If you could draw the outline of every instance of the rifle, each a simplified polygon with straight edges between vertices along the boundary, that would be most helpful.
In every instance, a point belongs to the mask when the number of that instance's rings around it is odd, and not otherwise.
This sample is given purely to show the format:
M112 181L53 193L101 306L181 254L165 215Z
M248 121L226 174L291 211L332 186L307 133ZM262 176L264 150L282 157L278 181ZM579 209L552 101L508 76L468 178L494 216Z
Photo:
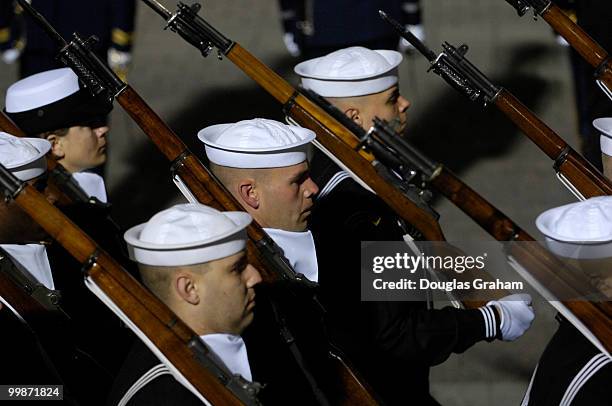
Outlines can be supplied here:
M94 36L84 40L76 32L71 43L66 42L44 17L39 13L25 0L16 0L60 47L59 60L74 71L87 88L95 95L104 94L111 101L115 98L125 110L170 162L172 177L189 200L198 202L224 211L244 211L236 200L186 146L183 142L148 105L131 86L123 82L91 51L91 46L98 40ZM267 282L282 281L306 287L313 287L317 285L307 280L304 276L295 272L284 257L282 251L254 220L248 228L249 242L248 246L249 262L259 269ZM187 185L188 190L180 186L183 182Z
M233 405L257 405L256 393L259 385L250 383L238 376L234 376L212 358L209 351L197 335L186 325L164 304L140 284L90 238L30 185L18 179L0 164L0 186L7 200L12 200L78 261L83 264L82 270L88 286L105 302L112 301L109 306L127 323L144 334L146 339L159 349L161 357L169 361L196 391L213 403Z
M503 113L554 162L553 167L559 180L578 198L582 200L589 197L612 194L612 182L603 176L596 168L573 149L567 143L506 89L495 85L465 57L468 48L465 44L457 48L447 43L442 44L443 50L438 56L407 30L396 21L387 16L384 12L380 10L381 17L391 25L404 38L409 42L431 62L430 70L439 75L455 89L466 96L472 101L482 103L484 107L491 102Z
M444 241L444 236L435 214L425 209L422 201L412 200L384 179L370 163L371 154L363 150L351 132L313 103L239 44L227 38L197 14L201 6L196 3L190 7L179 1L177 11L172 13L156 0L142 0L158 13L167 23L167 27L176 32L189 43L195 46L206 57L216 47L219 52L219 56L224 55L283 105L284 112L301 126L311 129L316 133L319 144L332 155L336 157L352 172L385 201L398 215L418 229L429 241Z
M594 76L597 83L604 92L612 99L612 61L607 51L602 47L581 28L568 17L559 7L549 0L506 0L509 4L515 8L519 16L524 16L531 7L535 16L539 15L578 52L585 61L595 68Z

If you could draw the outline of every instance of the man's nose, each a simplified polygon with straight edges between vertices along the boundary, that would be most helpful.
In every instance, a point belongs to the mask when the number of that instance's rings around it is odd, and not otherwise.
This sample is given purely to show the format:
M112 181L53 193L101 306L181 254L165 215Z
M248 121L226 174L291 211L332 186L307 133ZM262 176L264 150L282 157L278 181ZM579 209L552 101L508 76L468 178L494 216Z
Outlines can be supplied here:
M400 113L404 113L411 105L411 102L407 99L400 95L398 98L398 108Z
M309 198L315 195L319 192L319 188L317 184L311 179L313 178L308 177L305 182L305 197Z
M102 127L98 127L93 130L97 137L101 137L107 134L109 130L109 127L107 126L100 126Z
M244 279L246 283L247 288L251 288L253 287L262 281L262 278L258 270L253 266L249 264L248 264L242 274Z

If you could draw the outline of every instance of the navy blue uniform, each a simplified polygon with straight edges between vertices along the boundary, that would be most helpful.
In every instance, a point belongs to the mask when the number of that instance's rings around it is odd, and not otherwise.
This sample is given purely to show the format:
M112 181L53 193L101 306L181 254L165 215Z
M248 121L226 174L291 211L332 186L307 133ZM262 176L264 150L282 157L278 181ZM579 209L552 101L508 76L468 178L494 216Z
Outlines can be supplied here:
M95 46L95 50L103 61L106 61L108 48L112 47L120 51L130 52L132 44L132 35L134 28L135 6L135 0L99 0L93 1L71 0L33 0L31 5L44 16L65 39L69 40L75 31L84 37L95 35L99 38L100 42ZM1 33L9 27L14 18L23 18L23 23L25 27L26 45L20 61L20 76L24 77L47 70L63 67L53 60L57 53L58 47L38 25L28 16L23 13L19 16L15 16L12 0L0 0L0 48L2 44L2 39L7 39L4 44L15 41L3 37Z
M311 164L311 175L314 181L321 186L320 196L315 203L310 224L316 246L322 299L327 311L328 328L331 338L356 366L386 405L439 405L429 394L429 368L444 361L453 353L461 353L480 340L492 340L485 337L485 323L479 309L466 310L447 307L440 309L428 309L425 302L365 302L360 299L360 241L401 241L404 230L397 225L397 217L377 196L361 187L351 178L342 177L337 165L317 150Z
M324 55L335 50L351 46L359 45L372 49L396 49L399 41L398 35L379 17L378 10L385 10L390 16L403 24L420 24L420 12L418 0L344 0L326 1L280 0L280 4L285 32L293 33L297 43L300 47L304 58L308 59Z
M612 360L596 348L577 330L566 320L559 315L560 323L559 328L549 343L540 360L529 388L521 406L600 406L609 405L612 398Z

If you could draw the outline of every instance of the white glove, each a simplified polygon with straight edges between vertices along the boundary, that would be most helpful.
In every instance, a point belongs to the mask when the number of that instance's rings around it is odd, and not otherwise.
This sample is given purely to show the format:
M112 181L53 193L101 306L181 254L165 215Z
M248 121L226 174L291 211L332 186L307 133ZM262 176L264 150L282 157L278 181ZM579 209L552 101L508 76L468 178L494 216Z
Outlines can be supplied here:
M531 304L532 300L530 295L526 294L515 294L504 297L498 301L491 301L486 304L495 306L501 318L500 331L501 329L502 340L507 341L513 341L525 333L525 332L531 325L535 317L533 308Z
M12 64L20 57L21 53L22 52L18 49L16 48L12 48L2 52L1 57L2 61L7 64Z
M283 41L285 45L286 48L291 56L296 57L300 56L301 55L301 51L298 44L295 42L295 38L293 33L285 33L283 36Z
M132 57L131 53L127 52L123 52L111 47L108 51L107 56L107 62L109 67L124 81L126 81L128 71L132 61Z
M407 29L418 39L423 42L425 41L425 32L424 27L421 23L417 25L406 25L405 28ZM398 47L398 52L403 53L409 52L415 50L414 46L405 39L401 37Z

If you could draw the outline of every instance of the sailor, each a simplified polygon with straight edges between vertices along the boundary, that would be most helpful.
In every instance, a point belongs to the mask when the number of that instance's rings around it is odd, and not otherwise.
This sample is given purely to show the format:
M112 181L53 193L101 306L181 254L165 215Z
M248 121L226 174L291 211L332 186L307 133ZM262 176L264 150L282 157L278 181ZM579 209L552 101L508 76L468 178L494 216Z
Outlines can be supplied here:
M253 378L246 346L240 335L253 319L255 302L255 285L262 281L259 273L246 259L247 226L251 223L251 216L244 212L221 212L200 204L179 204L156 214L147 222L129 229L124 236L129 248L131 258L138 263L143 283L178 316L196 332L231 374L238 374L250 382ZM145 344L139 340L129 355L115 383L109 399L109 405L202 405L199 398L174 378L170 368L159 360Z
M5 99L5 112L26 135L32 137L36 136L47 139L52 145L51 153L55 160L71 174L87 195L95 197L103 203L107 202L107 194L102 176L86 171L103 165L106 160L106 136L108 132L107 117L113 106L104 96L92 97L87 89L82 88L76 75L70 68L60 68L36 74L15 82L8 88Z
M606 117L593 120L593 125L600 133L600 141L601 157L603 165L603 173L608 179L612 179L612 117Z
M0 204L0 267L15 266L24 274L31 278L32 284L39 283L52 291L55 287L45 247L41 242L47 238L44 231L13 202ZM0 373L2 383L39 382L47 381L51 383L60 384L61 380L53 374L53 370L45 361L34 335L20 323L21 315L13 315L10 311L16 311L9 302L7 307L0 311L0 319L3 326L2 357L4 367ZM19 179L35 184L46 171L45 154L50 150L50 145L47 141L33 138L21 139L0 131L0 163ZM7 299L0 297L0 303ZM6 266L3 261L10 261Z
M360 241L401 241L405 238L421 239L420 231L402 222L381 199L361 186L346 172L321 152L315 150L312 161L312 176L322 187L311 217L310 226L314 236L320 268L321 296L327 305L330 333L337 344L355 363L387 405L405 404L408 398L418 404L433 405L438 404L429 393L429 368L444 361L453 353L461 353L477 342L498 339L509 341L517 339L529 328L534 316L529 295L507 297L478 309L467 310L451 308L431 309L423 302L360 302ZM301 77L301 85L325 98L356 124L366 130L370 128L375 117L387 120L400 132L405 128L409 101L399 94L398 67L402 60L401 54L395 51L350 47L298 64L294 69ZM331 272L338 256L344 260L343 272Z
M563 316L558 315L559 326L540 359L521 405L534 405L589 406L608 405L612 396L612 356L600 346L596 346L587 337L593 338L591 333L583 334ZM583 273L603 299L608 301L612 300L612 275L610 271L612 264L612 196L602 196L550 209L541 214L536 221L537 228L546 236L546 243L550 251Z
M212 171L249 214L258 222L278 245L294 269L313 282L319 281L320 277L313 237L306 225L318 187L310 178L307 160L307 148L315 136L311 130L290 126L271 120L256 118L235 123L213 125L200 131L197 136L205 145L205 149ZM281 404L291 397L291 404L304 404L323 403L322 397L331 400L337 377L328 363L329 342L322 328L320 307L312 307L312 293L307 289L302 291L288 290L282 285L266 287L259 303L254 325L246 333L247 344L253 346L254 366L265 379L261 378L274 393L285 393L267 401ZM281 331L290 331L292 339L286 333L278 334L280 324Z
M1 222L0 247L48 289L54 291L55 287L45 245L40 243L48 238L44 230L26 214L13 202L0 205ZM36 138L25 138L21 139L7 133L0 132L0 163L8 169L20 180L45 185L43 176L47 170L47 163L45 156L52 146L48 141ZM48 199L55 200L50 195Z
M307 223L313 204L314 198L319 189L310 177L307 155L308 146L315 136L312 131L297 127L293 127L271 120L258 118L230 124L213 125L200 131L197 136L205 145L205 152L211 164L211 170L283 250L296 271L303 274L310 280L316 282L318 278L315 248L311 232L307 228Z
M35 342L31 330L6 332L7 341L16 334L22 339L22 351L13 351L2 358L5 365L15 365L5 370L10 371L8 379L2 382L19 383L13 380L31 368L30 375L34 380L40 375L36 365L25 366L24 360L41 348L49 355L44 357L43 370L50 371L51 382L63 382L66 386L66 399L91 404L99 404L97 399L110 386L111 380L109 369L109 347L117 354L122 349L113 346L120 343L121 332L117 332L119 325L114 318L109 322L110 314L98 300L91 295L82 294L85 288L80 277L81 264L75 261L59 264L52 259L50 248L51 240L44 230L12 201L0 204L0 257L8 257L16 268L31 281L31 287L40 283L59 299L59 304L71 319L57 317L50 312L40 317L40 323L51 325L46 329L34 331L40 342L34 351L26 348L28 342ZM54 203L58 198L47 191L46 184L47 161L45 156L51 148L49 141L38 138L18 138L6 133L0 133L0 162L22 181L26 181L45 193L48 201ZM104 337L99 331L112 335L96 343L91 337ZM27 376L21 382L44 384L44 380L29 381ZM48 320L59 321L52 325ZM58 336L57 331L63 332Z

